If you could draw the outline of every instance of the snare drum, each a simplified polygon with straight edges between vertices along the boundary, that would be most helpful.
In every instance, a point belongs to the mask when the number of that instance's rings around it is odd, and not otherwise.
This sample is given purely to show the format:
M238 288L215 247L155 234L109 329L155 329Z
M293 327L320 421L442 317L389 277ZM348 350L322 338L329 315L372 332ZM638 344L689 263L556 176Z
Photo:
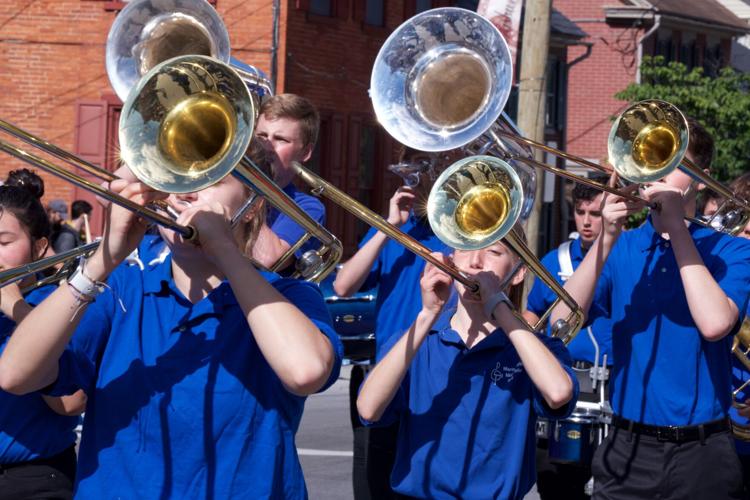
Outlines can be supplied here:
M332 318L334 327L342 342L344 349L344 364L369 364L374 363L375 355L375 309L377 288L360 291L350 297L341 297L335 294L333 288L334 272L319 284L327 306Z
M600 440L600 433L603 427L603 422L601 410L590 404L578 404L570 417L564 420L550 421L548 425L548 440L549 460L554 463L573 464L585 466L590 465L594 452Z

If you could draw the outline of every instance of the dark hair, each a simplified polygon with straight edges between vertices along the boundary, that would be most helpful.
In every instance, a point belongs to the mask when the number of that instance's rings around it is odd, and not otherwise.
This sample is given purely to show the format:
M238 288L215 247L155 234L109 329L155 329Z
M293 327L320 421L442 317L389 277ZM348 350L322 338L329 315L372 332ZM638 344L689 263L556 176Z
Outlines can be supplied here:
M309 146L314 147L317 141L320 127L320 117L316 107L312 102L305 98L295 94L286 93L273 96L264 101L260 110L260 115L266 116L266 119L273 120L284 118L293 120L299 123L302 141L304 146Z
M50 238L51 226L46 212L40 200L41 196L44 192L44 184L41 178L28 169L10 172L7 184L0 186L0 216L6 211L15 216L32 240L32 244L42 238Z
M44 182L39 176L29 169L24 168L21 169L10 171L6 180L5 185L20 187L27 189L33 195L37 198L43 197L44 193Z
M742 199L746 200L750 200L750 172L747 172L742 175L731 182L730 187L733 193Z
M574 207L580 201L591 201L603 192L600 190L582 183L575 183L572 193L572 200ZM606 184L608 179L607 176L595 173L588 178L591 180L600 183Z
M93 209L91 204L84 200L75 200L71 206L71 215L72 219L76 219L83 214L90 215Z
M709 169L713 160L714 152L714 140L710 134L698 121L691 117L687 117L689 132L689 139L688 150L692 155L694 162L702 169Z

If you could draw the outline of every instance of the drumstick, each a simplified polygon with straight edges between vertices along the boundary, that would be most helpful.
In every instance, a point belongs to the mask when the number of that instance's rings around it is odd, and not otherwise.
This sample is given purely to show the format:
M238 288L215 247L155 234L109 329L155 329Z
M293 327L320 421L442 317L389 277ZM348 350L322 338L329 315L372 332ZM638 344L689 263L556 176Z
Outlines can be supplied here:
M87 214L83 214L84 225L85 239L85 243L88 244L92 242L92 238L90 228L89 222Z

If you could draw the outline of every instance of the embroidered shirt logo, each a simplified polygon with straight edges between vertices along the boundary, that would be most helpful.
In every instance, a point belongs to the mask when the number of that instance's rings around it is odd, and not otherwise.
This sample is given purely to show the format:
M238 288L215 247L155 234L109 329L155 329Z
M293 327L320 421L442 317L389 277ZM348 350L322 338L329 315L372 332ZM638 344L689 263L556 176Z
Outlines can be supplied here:
M506 383L512 382L516 375L523 371L522 364L520 361L514 366L504 366L498 361L495 367L491 372L490 375L491 380L496 384L500 383L504 378Z

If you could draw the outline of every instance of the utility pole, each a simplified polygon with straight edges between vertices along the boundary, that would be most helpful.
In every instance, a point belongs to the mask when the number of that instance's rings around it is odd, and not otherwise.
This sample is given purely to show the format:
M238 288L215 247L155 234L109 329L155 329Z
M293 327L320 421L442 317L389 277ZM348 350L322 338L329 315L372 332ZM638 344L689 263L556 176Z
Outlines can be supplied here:
M546 71L549 47L551 0L526 0L521 51L519 96L517 124L521 132L528 138L544 144L546 89L547 91ZM537 253L544 180L544 171L536 167L536 192L533 209L527 221L526 229L529 249ZM544 158L543 152L535 150L535 159L542 162Z

